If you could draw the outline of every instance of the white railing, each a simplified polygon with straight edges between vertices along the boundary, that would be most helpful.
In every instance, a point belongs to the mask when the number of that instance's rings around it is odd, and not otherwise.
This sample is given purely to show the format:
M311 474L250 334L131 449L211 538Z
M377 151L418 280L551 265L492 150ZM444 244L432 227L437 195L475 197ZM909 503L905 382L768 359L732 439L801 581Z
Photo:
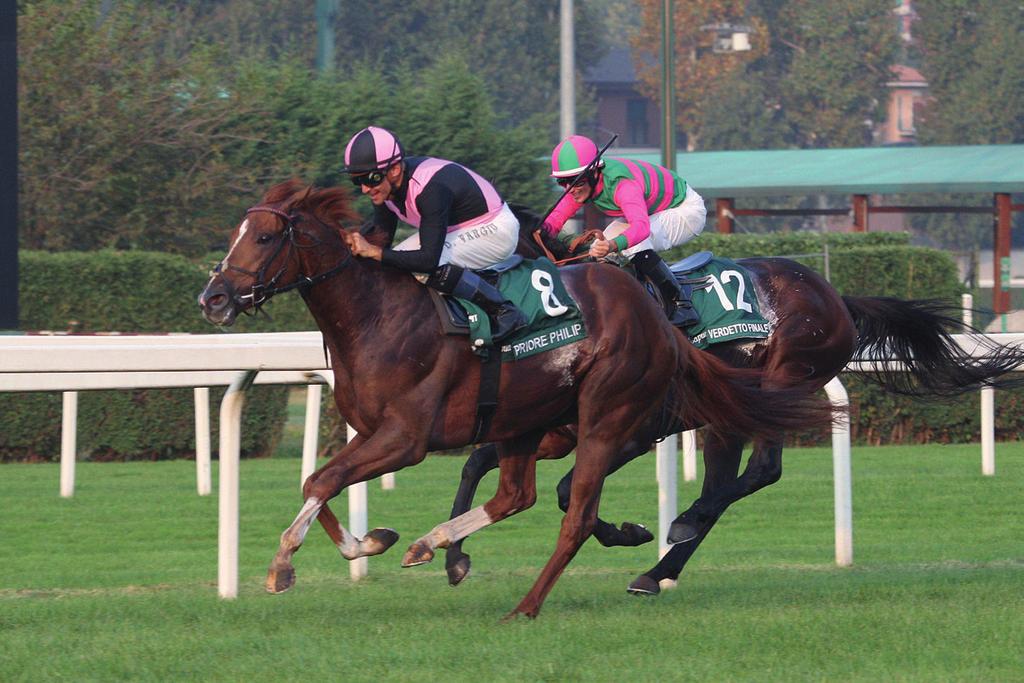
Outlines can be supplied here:
M319 332L223 335L178 335L106 337L0 337L0 391L31 391L64 390L61 477L61 494L73 493L77 390L131 388L195 387L197 400L197 489L209 491L209 460L203 466L199 460L200 431L208 428L208 416L201 416L202 390L210 386L230 386L221 404L218 587L220 596L231 599L237 595L238 537L238 471L241 411L245 389L253 383L309 384L303 455L303 480L314 468L321 383L331 383ZM839 420L832 433L836 508L836 562L843 567L852 563L852 530L849 433L848 421ZM675 436L661 444L657 461L659 489L659 538L664 539L676 511ZM991 390L982 394L983 474L994 474L994 447L985 452L985 443L994 443ZM350 522L353 532L366 533L365 484L349 487ZM687 481L696 477L694 434L686 433L684 437L684 474ZM846 405L846 392L837 378L825 388L836 408ZM989 335L1002 344L1024 344L1024 334ZM852 362L847 371L871 370L875 362ZM976 342L959 335L958 342L970 353L976 352ZM353 579L365 574L365 562L350 565Z
M238 515L240 419L245 389L254 382L282 384L330 383L320 332L222 335L56 336L0 337L0 391L31 391L64 390L61 472L61 495L73 495L77 390L98 389L197 387L197 425L208 427L208 395L198 390L214 386L230 386L221 404L219 487L218 592L225 599L237 596L238 564ZM350 525L366 527L366 483L349 487ZM205 459L198 451L203 438L197 432L197 488L200 493L209 493L209 450L207 445ZM308 420L302 467L304 476L313 471L316 451L316 429L310 429ZM351 563L350 572L354 579L365 575L365 563ZM319 420L319 396L315 403L317 424Z

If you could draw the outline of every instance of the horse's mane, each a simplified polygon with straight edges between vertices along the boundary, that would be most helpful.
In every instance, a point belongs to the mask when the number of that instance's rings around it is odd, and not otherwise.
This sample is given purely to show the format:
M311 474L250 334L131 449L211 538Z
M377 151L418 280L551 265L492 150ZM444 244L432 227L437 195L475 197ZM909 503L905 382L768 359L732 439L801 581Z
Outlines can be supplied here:
M263 203L276 206L286 212L296 209L302 209L312 213L329 225L335 225L341 229L347 224L351 224L359 220L359 215L352 206L352 199L347 188L341 187L320 188L297 179L291 179L276 185L269 189L263 198Z

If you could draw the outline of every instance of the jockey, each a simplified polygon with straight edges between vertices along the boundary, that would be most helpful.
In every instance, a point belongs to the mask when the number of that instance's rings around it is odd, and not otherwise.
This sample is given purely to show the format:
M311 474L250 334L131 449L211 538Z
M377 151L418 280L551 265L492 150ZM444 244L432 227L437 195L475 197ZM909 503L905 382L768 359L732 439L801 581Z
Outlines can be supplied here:
M378 260L385 265L412 272L417 280L441 292L468 300L482 308L492 320L492 340L498 341L521 329L527 322L523 313L496 288L470 269L487 269L512 256L518 243L519 222L489 182L469 169L453 162L431 157L407 157L398 138L387 129L371 126L356 133L345 147L343 172L348 173L353 183L369 196L374 206L373 222L393 239L399 218L419 231L393 248L382 248L369 243L360 233L350 235L350 249L354 255Z
M600 158L596 144L586 136L573 135L559 144L552 153L552 175L561 186L569 189L552 211L543 227L554 237L585 202L592 201L603 214L619 218L603 230L604 239L595 240L590 247L590 257L602 258L611 252L620 252L631 259L637 270L655 284L670 307L669 317L673 325L688 326L698 321L699 317L674 275L657 252L685 243L700 234L705 226L706 210L702 197L673 171L646 162L620 158Z

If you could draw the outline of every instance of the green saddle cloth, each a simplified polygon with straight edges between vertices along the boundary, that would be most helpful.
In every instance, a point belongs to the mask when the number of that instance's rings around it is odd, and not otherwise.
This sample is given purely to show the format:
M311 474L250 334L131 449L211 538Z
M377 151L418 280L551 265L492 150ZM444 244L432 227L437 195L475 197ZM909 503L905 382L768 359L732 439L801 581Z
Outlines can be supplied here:
M556 266L545 257L534 260L524 259L521 264L510 270L501 273L498 284L499 290L527 316L528 326L501 342L502 360L518 360L582 340L587 336L582 316L577 305L564 286ZM484 311L468 300L456 299L467 311L470 325L469 338L474 351L485 357L492 346L490 319Z
M694 288L692 295L693 304L700 315L700 321L686 331L696 347L704 349L713 344L742 339L766 339L770 333L770 325L760 312L755 290L748 271L729 259L714 257L706 266L685 275L689 278L708 277L708 285L700 289Z

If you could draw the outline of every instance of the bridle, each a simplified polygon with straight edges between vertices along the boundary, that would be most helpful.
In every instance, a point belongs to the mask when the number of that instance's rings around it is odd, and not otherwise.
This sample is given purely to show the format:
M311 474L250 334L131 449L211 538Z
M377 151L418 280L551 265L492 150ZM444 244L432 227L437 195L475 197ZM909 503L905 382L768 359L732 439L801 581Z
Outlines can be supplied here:
M253 213L270 213L282 219L285 227L282 237L272 255L254 272L229 263L225 268L251 277L254 281L249 294L237 295L240 300L251 299L251 307L242 311L249 315L255 315L263 304L275 295L298 288L305 290L339 273L349 264L352 254L346 248L344 258L335 266L321 273L311 276L302 272L300 259L300 273L294 282L280 286L276 286L285 272L296 250L315 248L322 244L321 239L299 230L296 226L305 214L289 213L268 205L257 205L246 210L246 216ZM288 252L279 270L268 281L264 282L268 268L280 255L287 243ZM297 238L300 234L313 240L311 244L300 244ZM326 224L313 214L308 214L323 227L330 230ZM212 272L220 273L222 264L218 264Z

